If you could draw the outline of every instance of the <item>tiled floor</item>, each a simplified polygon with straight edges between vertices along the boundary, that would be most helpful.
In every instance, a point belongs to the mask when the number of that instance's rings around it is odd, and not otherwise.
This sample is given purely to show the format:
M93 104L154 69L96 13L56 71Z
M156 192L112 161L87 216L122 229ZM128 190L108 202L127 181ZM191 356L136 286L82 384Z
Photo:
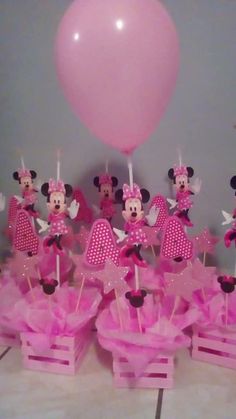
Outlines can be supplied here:
M0 347L0 419L95 419L152 419L156 418L167 419L236 419L236 371L221 368L190 360L187 350L178 354L178 362L176 366L175 385L174 390L122 390L114 389L112 385L111 360L109 354L105 356L103 351L92 345L86 356L78 374L74 377L33 372L22 369L20 350Z

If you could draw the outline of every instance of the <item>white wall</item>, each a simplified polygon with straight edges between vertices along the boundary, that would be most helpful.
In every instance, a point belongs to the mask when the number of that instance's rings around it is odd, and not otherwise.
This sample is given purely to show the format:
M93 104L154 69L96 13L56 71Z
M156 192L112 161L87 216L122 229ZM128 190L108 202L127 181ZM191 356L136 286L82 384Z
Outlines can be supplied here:
M222 235L224 230L221 226L221 209L232 210L235 204L234 194L229 185L229 179L236 171L236 131L233 127L236 123L236 79L235 75L236 59L236 2L232 0L164 0L165 4L175 21L180 38L181 50L181 67L177 88L170 106L160 125L150 140L137 151L134 157L136 180L149 188L152 194L159 192L169 195L169 188L166 176L168 170L176 160L176 147L180 144L185 163L193 166L196 173L204 180L201 194L195 201L192 217L196 225L195 232L208 225L215 232ZM113 173L119 177L122 183L125 179L126 161L116 151L110 150L93 137L69 109L57 82L53 60L54 41L58 23L71 1L67 0L0 0L0 102L1 106L0 121L1 150L0 157L0 189L8 196L18 191L17 185L12 178L12 172L20 166L15 150L17 147L23 150L27 166L38 171L40 176L44 180L55 173L55 149L59 146L63 147L62 173L65 180L83 187L91 200L96 201L96 194L91 180L103 167L105 155L110 158L114 168ZM226 250L223 245L218 247L217 259L219 264L230 269L234 267L235 249ZM1 214L1 228L6 224L6 214ZM44 200L40 203L44 209Z

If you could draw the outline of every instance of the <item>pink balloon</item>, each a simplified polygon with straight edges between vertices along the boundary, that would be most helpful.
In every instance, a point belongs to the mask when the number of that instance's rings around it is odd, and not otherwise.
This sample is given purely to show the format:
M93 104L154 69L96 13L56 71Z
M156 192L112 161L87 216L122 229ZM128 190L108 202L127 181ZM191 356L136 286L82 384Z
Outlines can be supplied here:
M124 153L130 153L139 145L145 142L156 127L161 118L175 87L179 62L179 48L177 35L173 22L162 4L156 0L77 0L69 7L60 24L56 42L56 56L57 72L65 95L75 112L89 129L101 140Z

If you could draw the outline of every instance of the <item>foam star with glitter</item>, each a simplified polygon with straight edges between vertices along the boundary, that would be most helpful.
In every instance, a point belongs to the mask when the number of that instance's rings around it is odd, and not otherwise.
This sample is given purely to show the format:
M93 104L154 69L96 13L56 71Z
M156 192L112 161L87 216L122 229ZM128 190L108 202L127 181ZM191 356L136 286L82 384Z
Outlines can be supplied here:
M196 249L198 253L206 253L213 254L215 249L216 244L219 242L219 238L218 237L211 234L208 228L205 228L201 233L194 237L194 242Z
M189 302L191 301L193 292L201 288L201 284L192 276L192 267L190 262L185 269L181 272L177 274L173 273L164 273L166 295L172 295L176 297L178 296L184 299Z
M201 287L211 287L212 283L212 282L215 278L216 268L214 267L207 267L197 258L195 260L192 265L192 278L193 278L201 283Z
M72 260L75 265L75 269L74 274L75 278L79 278L84 277L91 280L91 279L95 279L94 271L92 269L85 265L84 260L84 255L73 255L72 253L71 258Z
M8 260L8 266L11 273L13 275L22 279L29 278L34 278L38 276L37 267L38 262L39 260L38 256L29 256L25 253L20 251L16 251L12 258Z
M129 268L115 265L113 261L109 259L108 259L105 264L105 265L104 269L95 273L96 278L100 280L103 283L104 287L104 293L107 294L114 289L119 295L123 295L125 292L129 290L129 288L124 278L125 278L129 271Z

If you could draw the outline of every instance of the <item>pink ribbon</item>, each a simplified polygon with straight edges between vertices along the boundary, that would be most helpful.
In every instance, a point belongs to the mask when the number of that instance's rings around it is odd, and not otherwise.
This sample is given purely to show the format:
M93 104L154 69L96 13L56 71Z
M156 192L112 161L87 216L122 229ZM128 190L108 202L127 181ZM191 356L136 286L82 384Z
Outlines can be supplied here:
M29 169L24 168L26 169L24 169L20 168L22 169L18 169L18 172L19 178L26 177L30 177L30 178L32 177Z
M112 180L110 175L106 173L104 174L99 176L99 185L106 184L112 185Z
M185 166L178 166L180 167L175 166L174 169L174 176L178 176L183 175L189 176L188 175L187 167Z
M59 180L57 181L51 178L49 181L49 188L48 192L50 193L55 192L60 192L64 194L65 194L65 190L64 183L62 180Z
M132 189L128 184L124 184L123 187L123 200L126 200L130 198L134 198L142 200L142 196L140 192L140 189L138 185L134 183Z

